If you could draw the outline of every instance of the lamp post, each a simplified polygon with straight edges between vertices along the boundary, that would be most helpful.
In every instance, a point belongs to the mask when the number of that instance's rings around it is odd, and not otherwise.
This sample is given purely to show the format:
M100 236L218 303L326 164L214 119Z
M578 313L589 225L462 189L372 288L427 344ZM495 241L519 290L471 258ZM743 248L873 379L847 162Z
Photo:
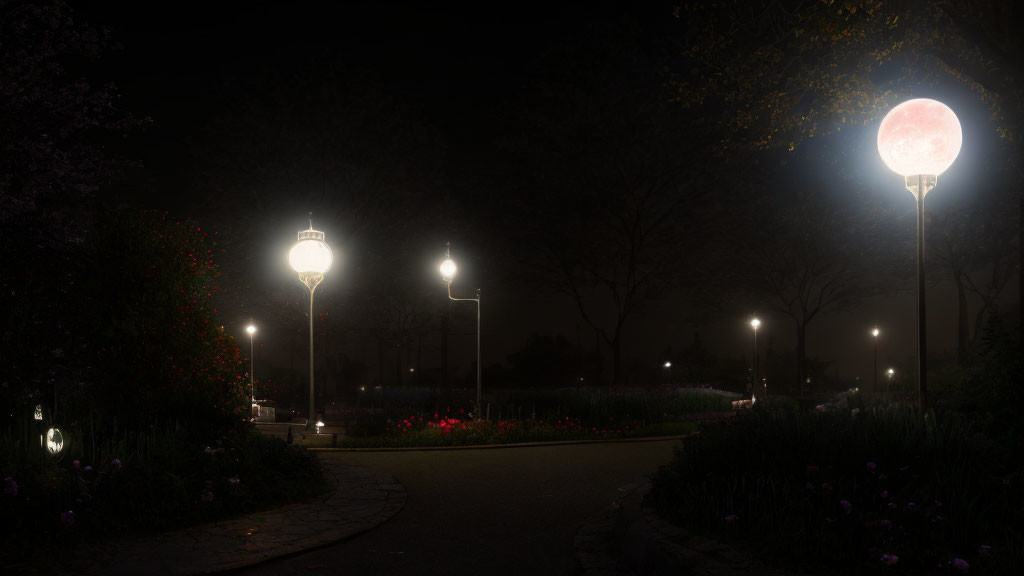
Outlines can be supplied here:
M871 332L873 339L873 392L877 393L877 347L878 337L881 331L876 327L874 327Z
M300 280L309 290L310 297L309 318L310 359L309 404L309 414L306 427L309 428L315 420L314 403L314 389L313 304L314 291L323 279L323 274L329 270L332 263L333 257L331 250L324 242L325 233L313 229L311 221L309 229L298 232L298 241L291 249L289 255L289 264L298 274Z
M482 397L481 374L481 359L480 304L481 291L478 287L476 291L477 298L454 298L451 294L451 284L457 270L455 263L450 257L450 244L446 249L446 258L440 266L440 271L443 279L446 283L448 296L451 301L469 301L476 302L477 306L477 360L476 364L477 396L476 401L477 419L480 419Z
M665 370L668 385L671 384L671 371L672 365L671 361L667 361L662 365Z
M960 124L954 112L941 102L929 99L912 99L898 105L888 112L880 124L877 139L878 150L883 161L893 171L904 176L906 188L915 196L917 211L918 340L918 375L919 407L923 410L927 405L927 364L925 274L923 249L924 229L924 196L937 184L937 176L946 170L956 159L962 145L962 133Z
M760 320L756 317L751 319L750 324L753 329L753 358L752 367L753 371L751 383L752 400L754 396L753 390L756 390L757 372L757 333L758 329L761 324Z
M246 328L246 330L250 337L250 356L251 366L250 370L251 384L251 403L250 414L256 405L254 387L254 347L253 338L256 331L255 325L251 322Z
M894 370L893 368L889 368L886 372L887 376L887 388L890 392L891 394L891 388L892 380L894 376ZM883 402L884 400L884 393L883 395Z

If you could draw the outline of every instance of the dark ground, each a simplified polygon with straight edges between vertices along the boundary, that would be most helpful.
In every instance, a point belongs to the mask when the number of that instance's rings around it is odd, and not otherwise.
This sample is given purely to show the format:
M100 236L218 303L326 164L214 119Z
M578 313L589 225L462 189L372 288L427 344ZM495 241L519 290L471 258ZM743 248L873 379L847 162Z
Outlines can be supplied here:
M244 574L359 574L363 575L500 574L562 575L576 573L572 539L585 521L612 503L619 488L669 462L678 439L661 441L572 445L526 448L438 451L378 452L324 452L322 457L395 475L408 491L407 506L386 524L351 540L286 559L269 562L240 572Z

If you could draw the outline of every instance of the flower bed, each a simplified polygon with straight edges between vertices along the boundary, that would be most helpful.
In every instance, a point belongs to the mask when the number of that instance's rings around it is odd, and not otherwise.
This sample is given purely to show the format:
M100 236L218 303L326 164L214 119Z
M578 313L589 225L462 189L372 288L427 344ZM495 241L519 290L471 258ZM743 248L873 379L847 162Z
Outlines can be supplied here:
M527 419L523 420L470 420L460 417L435 413L432 419L414 416L386 424L383 435L345 438L338 442L338 447L349 448L394 447L418 447L505 444L530 442L572 440L588 440L682 434L696 431L698 426L696 422L684 422L649 424L639 421L619 426L598 427L594 426L587 427L578 419L566 417L548 421Z
M924 415L907 407L894 406L852 414L852 410L778 411L755 409L730 422L707 426L700 436L686 441L674 461L655 475L650 501L664 517L732 543L777 566L814 571L860 572L880 568L917 573L924 571L997 571L1021 553L1022 503L1013 472L1020 464L999 460L992 444L956 413Z
M328 487L316 456L271 437L242 432L235 436L222 436L209 444L200 444L171 433L152 432L110 441L90 452L74 454L59 462L38 459L7 442L0 442L3 490L0 494L0 512L8 532L0 548L4 566L19 560L57 565L68 562L110 536L160 530L268 508L288 502L304 500L323 492Z

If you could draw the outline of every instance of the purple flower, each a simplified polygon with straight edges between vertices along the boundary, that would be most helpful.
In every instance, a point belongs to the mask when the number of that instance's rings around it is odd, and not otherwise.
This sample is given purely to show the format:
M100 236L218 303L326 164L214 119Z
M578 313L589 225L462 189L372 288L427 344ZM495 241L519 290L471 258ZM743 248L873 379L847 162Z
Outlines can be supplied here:
M872 471L876 469L876 463L872 461L865 462L868 469L868 470L872 470Z
M881 555L880 559L882 563L890 566L895 565L899 560L898 555L885 553Z
M4 479L4 493L13 496L18 496L18 483L11 477L9 476Z
M207 503L212 502L214 498L214 496L212 492L211 491L207 491L202 494L201 498L202 502Z
M72 467L76 470L80 470L81 466L80 460L76 459L72 461Z
M119 459L114 459L111 463L111 467L113 472L119 472L121 468L121 463Z
M849 514L851 510L852 506L851 507L851 503L844 499L840 501L840 505L843 509L846 514Z
M733 523L739 520L739 516L734 514L731 514L724 517L724 521L728 523Z
M964 560L960 558L954 558L953 562L953 566L959 570L965 572L969 570L969 564Z
M60 523L66 527L69 527L73 525L75 521L75 515L72 510L68 510L60 513Z

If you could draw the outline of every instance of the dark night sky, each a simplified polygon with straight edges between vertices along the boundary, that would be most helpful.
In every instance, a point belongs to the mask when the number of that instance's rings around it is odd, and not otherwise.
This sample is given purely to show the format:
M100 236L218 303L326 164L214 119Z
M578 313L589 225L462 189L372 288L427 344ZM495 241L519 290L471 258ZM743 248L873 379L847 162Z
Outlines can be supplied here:
M493 130L502 124L504 103L517 101L535 79L545 55L600 22L627 23L656 67L660 46L652 40L671 24L669 10L661 3L595 2L583 4L479 3L469 7L367 3L249 3L223 7L222 3L141 2L120 4L72 4L93 23L108 28L123 49L103 59L104 74L118 83L125 108L154 121L137 143L146 166L127 190L140 205L163 207L216 229L231 228L232 222L222 214L206 214L209 191L196 189L197 176L190 167L196 145L217 114L243 84L258 91L267 76L297 70L306 75L332 63L344 69L371 70L376 82L401 105L413 111L415 123L426 127L418 146L439 149L437 173L412 194L431 193L452 202L461 218L473 218L501 203L479 184L489 177L478 166L493 163L487 143L502 137ZM432 287L443 301L443 285L430 279L445 240L451 239L463 256L456 292L484 286L485 365L502 360L532 333L563 333L574 341L579 321L572 304L563 298L534 293L527 283L507 282L509 261L501 254L474 247L472 239L490 234L486 225L440 224L435 245L420 248L423 268L409 273L409 281ZM828 317L813 327L809 355L836 360L836 374L847 377L870 374L870 327L876 323L883 328L881 363L913 355L915 323L913 292L872 301L860 309ZM652 364L667 346L679 349L689 344L695 327L685 324L688 303L669 299L644 311L633 321L631 353ZM279 207L277 222L261 222L281 234L259 245L269 262L257 263L248 282L295 283L289 297L297 295L298 285L274 259L302 224L313 195L298 189L288 191L292 205ZM885 203L913 212L912 200L874 154L872 128L843 135L850 161L865 175L862 182ZM929 325L932 351L950 348L954 344L955 318L949 312L956 300L950 284L931 288ZM743 316L700 328L705 341L725 356L749 353L750 331ZM768 317L760 336L781 351L796 340L786 319ZM971 159L985 136L969 122L978 104L971 102L961 116L967 131L959 166ZM342 260L325 282L325 288L356 272L344 265L359 259L345 250L367 249L355 239L337 248ZM969 175L957 175L955 164L943 189L932 193L940 204L967 187ZM452 362L467 362L473 353L471 336L461 336L451 341ZM261 315L257 306L224 314L225 326L240 333L249 315ZM266 346L284 345L270 334L260 334ZM330 238L345 237L347 231L327 229ZM371 346L363 348L364 357L375 353ZM473 275L484 268L492 278Z

